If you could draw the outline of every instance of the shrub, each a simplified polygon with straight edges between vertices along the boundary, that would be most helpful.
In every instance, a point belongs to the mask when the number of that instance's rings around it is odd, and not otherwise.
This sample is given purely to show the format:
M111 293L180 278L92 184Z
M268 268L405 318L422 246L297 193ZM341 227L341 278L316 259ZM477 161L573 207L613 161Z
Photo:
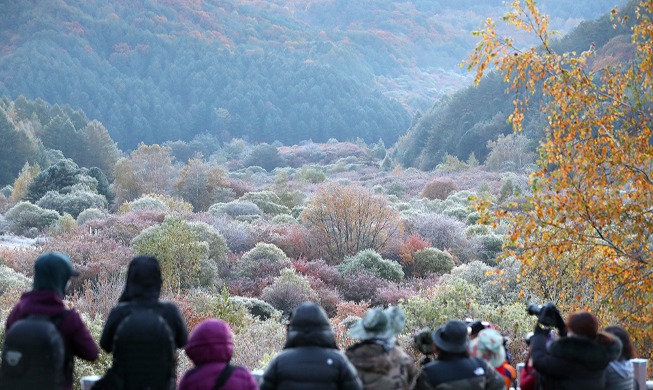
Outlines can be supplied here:
M421 197L433 200L434 199L438 199L443 200L447 198L450 194L458 190L457 186L453 180L448 178L437 178L427 183L422 190L420 194Z
M290 267L291 263L283 251L273 244L261 243L257 243L255 247L250 250L243 255L237 265L236 273L240 276L252 277L263 276L276 276L284 268Z
M487 234L478 236L481 244L481 249L478 254L480 259L488 264L492 265L496 265L496 259L498 255L502 252L504 240L503 236L495 234Z
M273 306L266 302L260 299L256 298L237 296L231 296L230 300L243 307L252 315L262 320L268 319L274 316L279 313Z
M12 233L22 235L31 235L38 234L58 221L59 215L56 211L44 209L29 202L23 201L18 203L7 211L5 214L6 219L11 223L11 229Z
M475 256L476 248L473 242L467 239L465 232L465 224L453 218L439 214L419 214L410 218L409 223L411 233L415 233L429 240L433 247L443 250L446 250L461 261L464 262Z
M294 269L290 268L282 269L279 277L275 278L273 284L264 289L261 298L277 309L285 313L289 313L300 304L306 301L318 301L318 294L312 289L308 280L304 277L296 273Z
M281 225L282 224L293 224L297 223L297 220L291 215L283 214L279 214L281 215L277 215L272 219L272 223Z
M259 216L263 214L262 210L254 203L250 201L240 200L236 200L228 203L218 203L213 205L209 208L208 212L214 215L218 215L225 214L235 218L242 216L249 216L254 215Z
M281 200L278 195L271 191L263 191L259 192L249 192L242 196L239 200L246 201L250 201L256 204L264 213L272 215L285 214L291 214L290 209L282 204Z
M7 266L0 264L0 295L4 294L7 291L13 289L23 291L27 291L30 287L32 282L31 279Z
M83 211L89 208L106 209L108 205L106 198L104 196L88 190L80 190L65 194L54 191L49 191L35 203L43 208L55 210L60 214L69 213L75 218Z
M425 276L433 273L441 275L449 272L454 268L454 263L451 255L448 253L435 248L425 248L414 253L414 272L415 276Z
M377 289L377 294L375 298L372 302L372 304L386 307L390 305L397 305L400 301L405 300L417 294L417 290L411 287L398 284L394 283L387 283L386 285L382 286Z
M336 286L340 284L342 279L337 267L327 264L323 259L313 261L297 260L293 262L293 265L297 271L312 278L318 279L331 286Z
M227 244L220 232L210 225L204 222L190 222L188 225L196 236L199 241L203 241L207 243L209 248L209 259L213 260L217 264L225 265L226 261L226 258L228 250Z
M179 217L167 216L161 225L148 227L132 240L132 247L137 255L151 255L156 256L160 264L165 287L176 290L189 288L198 286L202 262L209 259L209 243L201 240L194 227Z
M56 224L52 228L50 233L54 235L60 235L60 234L73 232L77 227L76 220L70 214L66 213L61 217L60 217Z
M193 205L184 200L165 195L153 193L150 193L130 202L123 203L118 211L120 214L129 212L156 211L165 212L171 214L187 215L193 213Z
M76 220L79 227L87 222L93 220L104 220L108 218L109 214L104 210L96 208L89 208L84 210L78 215Z
M372 250L368 249L360 252L353 256L344 258L346 259L337 268L342 275L352 274L361 271L368 272L382 279L397 282L399 282L403 279L404 275L401 265L393 261L383 259L380 254Z
M222 234L228 246L230 251L237 253L244 252L253 248L256 243L256 239L253 234L251 225L248 223L240 221L236 221L224 216L218 216L211 222L212 226Z
M318 166L308 166L304 165L301 169L296 175L297 179L308 183L315 184L321 183L326 180L326 176L323 169Z
M244 366L250 370L263 369L269 362L273 356L283 349L287 334L287 328L282 322L279 315L266 320L254 319L248 323L246 327L234 330L234 352L232 360L233 364Z
M369 302L375 299L377 295L377 290L387 284L386 280L382 279L368 271L361 270L357 272L343 275L341 284L339 286L339 291L342 293L345 300L357 302L367 301Z

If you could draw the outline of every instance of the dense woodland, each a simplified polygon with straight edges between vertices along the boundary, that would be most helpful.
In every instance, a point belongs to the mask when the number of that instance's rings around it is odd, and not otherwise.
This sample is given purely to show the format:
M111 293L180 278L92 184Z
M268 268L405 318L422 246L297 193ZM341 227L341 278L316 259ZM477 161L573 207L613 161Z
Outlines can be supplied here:
M187 141L207 130L224 142L234 137L259 142L291 144L306 140L325 143L329 138L346 139L361 138L369 143L381 139L390 145L408 129L413 112L430 108L436 99L469 83L469 76L458 66L473 48L476 40L469 32L479 28L487 16L498 16L506 10L501 2L434 1L307 1L142 1L57 1L23 1L6 4L0 18L0 94L16 100L21 94L30 99L40 98L51 104L68 105L103 123L122 150L134 149L140 141L149 144L181 139ZM563 32L583 18L590 19L610 10L614 2L587 0L569 5L554 1L541 2Z
M476 41L458 30L475 28L483 17L502 14L493 6L466 1L360 2L340 1L183 2L145 1L138 7L128 2L17 2L0 16L8 27L0 33L0 173L0 234L26 237L35 245L21 246L0 242L0 322L30 282L33 261L42 250L67 252L83 274L75 281L68 301L82 313L95 338L120 292L126 264L135 255L156 254L165 277L165 297L179 305L190 329L206 317L227 319L236 335L234 363L260 369L282 348L285 335L284 318L300 301L315 300L328 310L341 348L352 343L345 326L372 306L401 305L408 317L400 342L419 360L419 352L410 348L413 332L455 318L480 318L493 322L513 340L509 347L516 362L526 357L522 337L532 329L533 319L524 311L527 303L553 299L560 293L537 288L548 281L543 273L527 274L513 248L515 236L511 219L488 219L487 211L529 213L537 187L528 177L544 166L538 145L549 135L547 114L541 109L555 98L535 92L521 132L514 133L508 120L518 97L500 72L488 72L477 85L450 93L408 89L431 67L449 68L467 56ZM618 11L629 20L617 23L608 16L582 23L567 35L553 39L550 47L559 52L591 52L586 69L598 69L631 61L637 49L631 38L633 4ZM554 2L541 2L558 26L576 25L574 18L588 10L599 12L593 1L579 1L563 8ZM101 374L111 362L105 353L97 364L78 364L75 375ZM574 290L589 294L595 287L591 278L573 279ZM649 335L640 333L635 337L643 357L652 351ZM455 71L450 86L460 88L465 78ZM182 356L180 372L190 364ZM645 98L639 107L651 108ZM434 47L448 55L433 54Z

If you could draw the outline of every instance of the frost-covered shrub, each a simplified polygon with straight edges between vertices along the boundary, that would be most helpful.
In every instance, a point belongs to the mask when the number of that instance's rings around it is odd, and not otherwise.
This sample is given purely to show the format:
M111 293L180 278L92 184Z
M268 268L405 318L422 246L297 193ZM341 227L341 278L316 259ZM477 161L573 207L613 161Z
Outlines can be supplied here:
M108 218L108 213L104 210L96 208L88 208L83 211L78 215L76 220L78 225L81 226L85 223L92 220L104 220Z
M297 221L292 215L284 214L279 214L281 215L277 215L272 219L272 223L281 225L282 224L292 224L297 223Z
M353 256L347 257L344 260L338 267L339 272L343 275L352 274L362 271L368 272L382 279L396 282L400 282L404 278L404 273L400 264L390 260L383 259L380 254L373 250L367 249L360 252Z
M0 213L0 234L7 234L10 230L11 225L9 221L2 215Z
M232 364L243 366L250 370L263 369L269 363L273 356L283 349L287 333L287 328L282 322L279 315L275 316L266 320L255 319L240 329L234 332L234 352L232 360Z
M397 305L399 302L417 294L418 290L406 285L393 283L387 283L387 284L377 289L376 298L372 302L372 304L382 306Z
M465 206L452 206L454 207L449 207L444 209L443 212L444 215L454 218L460 221L466 221L470 212L469 208Z
M160 199L150 196L144 196L142 197L130 202L125 202L121 207L121 212L123 213L133 211L131 212L148 211L155 211L164 212L169 211L168 206Z
M435 199L439 199L443 200L447 198L450 194L458 190L456 183L450 178L436 178L425 185L420 194L420 196L431 200Z
M259 216L263 214L262 210L254 203L250 201L240 200L236 200L228 203L218 203L213 205L209 208L208 212L214 215L218 215L225 214L230 216L234 218L245 216Z
M312 278L316 278L331 286L336 286L341 283L342 277L336 266L329 265L322 258L314 261L297 260L293 262L293 265L297 271Z
M4 293L9 290L15 289L16 290L25 291L29 289L32 283L31 279L7 266L0 264L0 296Z
M289 313L300 304L307 301L318 301L318 294L312 289L308 280L304 277L296 273L294 269L290 268L282 269L279 275L271 285L263 289L261 298L277 309L285 313Z
M476 236L486 235L492 233L492 230L490 226L481 224L473 224L468 226L465 229L465 233L466 237L470 238Z
M479 288L478 294L475 298L479 303L486 304L509 304L515 302L519 302L530 297L520 298L520 294L523 294L521 285L518 280L520 273L520 263L513 257L500 261L499 265L494 267L480 261L475 261L455 267L449 275L445 275L443 279L449 281L457 278L465 281Z
M243 195L239 200L253 202L265 213L270 215L285 214L291 214L290 209L282 204L281 200L278 195L271 191L262 191L258 192L249 192Z
M45 195L38 200L36 204L43 208L55 210L61 214L67 213L71 215L75 218L83 211L89 208L106 209L108 206L107 200L104 196L92 191L76 191L69 193L63 194L56 191L48 191Z
M321 167L317 166L305 166L296 174L296 178L301 181L313 184L323 183L326 179L326 176L324 171Z
M358 272L343 275L341 284L339 286L339 291L342 293L345 300L357 302L370 301L370 302L376 298L378 289L384 287L388 282L367 271L362 270Z
M11 185L7 185L0 189L0 195L1 195L7 198L11 198L13 192L13 188Z
M209 258L217 264L225 264L228 250L226 241L219 231L210 225L204 222L190 222L188 225L194 233L199 241L203 241L207 243L209 247Z
M66 233L71 233L77 228L77 224L75 219L70 214L66 213L61 217L60 217L56 224L53 225L50 232L54 235L58 235Z
M496 265L496 257L502 252L504 240L503 236L495 234L487 234L478 236L480 243L481 247L478 253L480 259L488 264L492 265Z
M237 275L255 278L265 276L274 276L278 275L282 269L290 267L291 263L283 251L273 244L269 244L260 242L253 248L244 254L238 262L236 272Z
M172 197L167 195L157 194L147 194L133 201L123 203L118 211L120 214L130 212L161 212L185 215L191 214L193 212L193 208L192 204L182 199Z
M449 272L453 269L454 265L452 257L449 253L440 250L436 248L426 248L416 251L413 255L413 273L417 276L426 276L429 274L437 274L441 275Z
M476 248L473 241L468 240L465 234L465 224L459 220L440 214L421 214L411 217L408 222L409 232L417 234L431 242L432 246L441 250L446 250L461 261L464 262L476 256Z
M247 309L250 314L262 320L265 320L270 318L277 314L278 312L273 306L266 302L260 299L256 298L237 296L231 296L229 299L235 303Z
M218 216L210 223L222 234L231 252L238 253L244 252L253 248L257 242L256 238L252 232L252 227L249 223L233 220L231 218L224 216Z
M59 215L56 211L45 209L26 201L21 201L7 211L5 214L6 219L11 223L11 232L15 234L30 236L35 236L58 221Z

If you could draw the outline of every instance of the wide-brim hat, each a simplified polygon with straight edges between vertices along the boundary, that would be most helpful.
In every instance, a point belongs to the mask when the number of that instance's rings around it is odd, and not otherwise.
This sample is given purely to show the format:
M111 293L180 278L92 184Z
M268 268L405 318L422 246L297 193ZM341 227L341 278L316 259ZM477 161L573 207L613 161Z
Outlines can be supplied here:
M433 341L437 348L445 352L454 353L461 353L467 351L469 344L468 331L467 326L464 322L457 320L451 320L444 324L434 331L432 335Z
M494 368L499 367L505 362L506 356L506 352L503 343L503 336L498 331L491 329L484 329L479 332L478 337L470 342L469 351L471 356L478 357L484 359Z
M405 316L402 310L397 307L391 307L385 310L378 308L369 309L363 317L349 328L348 334L353 338L364 340L375 339L379 339L388 340L392 339L402 331L405 320Z

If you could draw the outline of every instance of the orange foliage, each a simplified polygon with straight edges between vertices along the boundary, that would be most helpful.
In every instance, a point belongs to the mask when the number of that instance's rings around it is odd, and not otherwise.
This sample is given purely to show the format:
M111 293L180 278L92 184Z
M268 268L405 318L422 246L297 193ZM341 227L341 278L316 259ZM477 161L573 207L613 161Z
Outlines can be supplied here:
M494 22L488 19L485 29L477 33L481 40L468 62L469 69L475 69L477 83L489 65L494 65L501 71L517 97L511 119L516 131L520 130L525 111L529 106L529 97L538 90L546 97L542 110L548 118L546 137L541 141L539 168L531 177L533 193L524 208L515 210L497 210L495 215L512 221L509 246L522 263L524 278L542 298L555 301L565 310L586 308L596 312L605 324L620 323L630 331L645 356L650 356L653 347L653 285L653 196L653 160L651 104L653 69L653 1L642 1L638 8L633 40L637 47L637 57L626 64L602 68L587 66L596 51L594 47L582 53L555 53L549 45L548 17L540 13L533 0L515 1L504 20L519 30L537 34L542 46L523 51L514 46L512 39L498 36ZM620 22L616 9L612 14Z

